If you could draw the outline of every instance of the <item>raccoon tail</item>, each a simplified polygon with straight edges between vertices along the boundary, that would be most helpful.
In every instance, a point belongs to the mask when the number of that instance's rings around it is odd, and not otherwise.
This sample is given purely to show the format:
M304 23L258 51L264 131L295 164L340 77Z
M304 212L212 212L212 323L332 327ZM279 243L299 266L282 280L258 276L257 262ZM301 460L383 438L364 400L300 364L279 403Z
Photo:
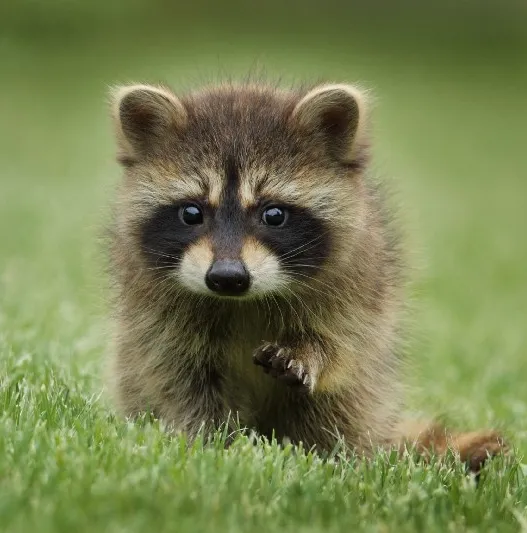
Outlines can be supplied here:
M509 451L509 447L505 439L499 432L492 430L481 430L469 432L454 432L437 422L414 421L408 420L399 424L394 442L401 452L407 449L413 449L425 460L430 460L433 456L444 457L450 451L459 456L460 460L466 464L468 470L474 473L478 473L488 459L500 455L506 455Z

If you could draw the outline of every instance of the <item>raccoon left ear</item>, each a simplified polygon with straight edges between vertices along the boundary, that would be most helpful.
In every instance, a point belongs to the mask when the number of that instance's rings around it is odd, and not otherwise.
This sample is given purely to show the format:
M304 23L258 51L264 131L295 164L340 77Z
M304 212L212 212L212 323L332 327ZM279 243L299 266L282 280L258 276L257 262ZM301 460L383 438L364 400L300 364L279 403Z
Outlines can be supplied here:
M296 105L291 116L292 121L303 130L314 136L317 140L324 143L328 151L339 160L346 163L353 163L359 155L363 146L366 122L366 106L365 97L359 90L352 86L344 84L328 84L316 88L307 93Z
M125 165L137 161L149 154L154 154L163 149L163 143L175 132L184 128L187 120L187 112L181 101L166 87L137 84L123 87L118 87L112 91L112 111L119 150L118 159Z

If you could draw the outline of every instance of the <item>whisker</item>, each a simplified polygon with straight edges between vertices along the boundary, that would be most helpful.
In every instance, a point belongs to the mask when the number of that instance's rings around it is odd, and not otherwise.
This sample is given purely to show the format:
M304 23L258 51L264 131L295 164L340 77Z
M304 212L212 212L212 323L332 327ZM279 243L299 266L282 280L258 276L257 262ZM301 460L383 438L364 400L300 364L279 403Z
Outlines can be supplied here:
M300 316L295 308L289 300L290 299L285 298L286 301L298 319L300 325L303 322ZM282 287L288 290L294 295L296 294L288 287L286 286Z
M276 299L274 295L271 292L270 297L272 298L276 305L280 314L282 321L282 326L285 330L286 325L285 324L285 320L281 309L279 304Z
M313 239L291 250L279 256L279 259L284 259L294 256L290 254L299 255L293 253L303 249L307 246L312 243L316 243L316 242L324 237L329 231L330 230L327 230ZM314 245L310 247L313 247L317 244L312 244Z
M272 313L270 304L266 295L265 294L263 299L268 309L268 323L269 327L271 325L271 321Z
M303 309L304 309L316 319L317 317L315 314L307 305L303 300L300 295L299 295L286 286L283 287L290 292L293 296L294 299L299 301ZM288 301L291 307L295 312L301 324L303 322L301 321L300 317L290 302Z
M312 277L298 272L290 271L293 275L297 275L305 278L311 281L318 282L326 286L329 290L333 292L334 288L318 279ZM296 280L296 282L316 292L325 296L327 296L327 294L322 291L310 286L305 283L302 283L300 280Z
M149 271L159 271L173 269L175 265L171 264L165 264L167 265L152 267L147 267L146 270Z
M146 247L142 246L142 250L150 253L159 257L164 257L169 258L174 260L178 260L179 258L180 257L176 256L162 252L158 250L153 249Z

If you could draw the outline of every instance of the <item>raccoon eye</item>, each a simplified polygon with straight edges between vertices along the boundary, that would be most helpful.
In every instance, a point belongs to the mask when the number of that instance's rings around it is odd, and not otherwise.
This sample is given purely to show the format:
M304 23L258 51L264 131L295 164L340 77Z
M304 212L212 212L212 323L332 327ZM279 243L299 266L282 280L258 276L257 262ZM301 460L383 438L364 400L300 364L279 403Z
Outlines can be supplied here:
M267 225L272 226L280 226L284 224L286 220L287 216L287 211L279 207L272 206L263 211L262 218L262 222Z
M197 206L193 204L188 204L180 207L180 217L183 222L188 225L195 225L203 223L203 213L201 209Z

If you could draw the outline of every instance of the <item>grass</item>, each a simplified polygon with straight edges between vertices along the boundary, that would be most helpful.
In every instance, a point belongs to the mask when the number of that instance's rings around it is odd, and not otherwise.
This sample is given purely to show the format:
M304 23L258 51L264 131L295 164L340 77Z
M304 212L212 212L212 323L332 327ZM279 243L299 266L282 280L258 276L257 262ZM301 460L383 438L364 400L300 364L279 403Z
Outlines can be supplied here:
M285 57L282 43L267 42L264 56L258 41L232 43L185 42L185 58L170 50L168 37L158 36L149 48L144 41L122 44L108 40L70 47L6 39L0 52L3 75L0 114L9 127L1 131L0 225L0 529L6 532L237 531L289 530L299 532L332 531L527 531L527 483L521 463L527 447L526 328L527 274L525 128L527 109L523 88L527 77L525 66L506 51L496 51L494 57L449 59L439 66L425 53L397 57L397 50L368 56L363 47L317 49L307 59L301 42L291 44ZM116 417L104 393L101 376L108 335L104 263L97 239L118 174L104 103L106 84L121 80L162 78L177 84L189 74L218 70L218 62L242 73L254 57L296 77L321 75L334 79L360 79L375 87L378 96L376 164L380 172L393 175L416 271L412 297L416 307L408 356L411 363L409 410L443 415L459 428L503 427L516 448L518 459L490 464L477 486L458 463L424 465L382 454L369 461L336 455L327 462L313 454L240 435L228 450L223 450L221 432L208 443L198 442L189 447L180 439L169 439L154 422L128 423Z

